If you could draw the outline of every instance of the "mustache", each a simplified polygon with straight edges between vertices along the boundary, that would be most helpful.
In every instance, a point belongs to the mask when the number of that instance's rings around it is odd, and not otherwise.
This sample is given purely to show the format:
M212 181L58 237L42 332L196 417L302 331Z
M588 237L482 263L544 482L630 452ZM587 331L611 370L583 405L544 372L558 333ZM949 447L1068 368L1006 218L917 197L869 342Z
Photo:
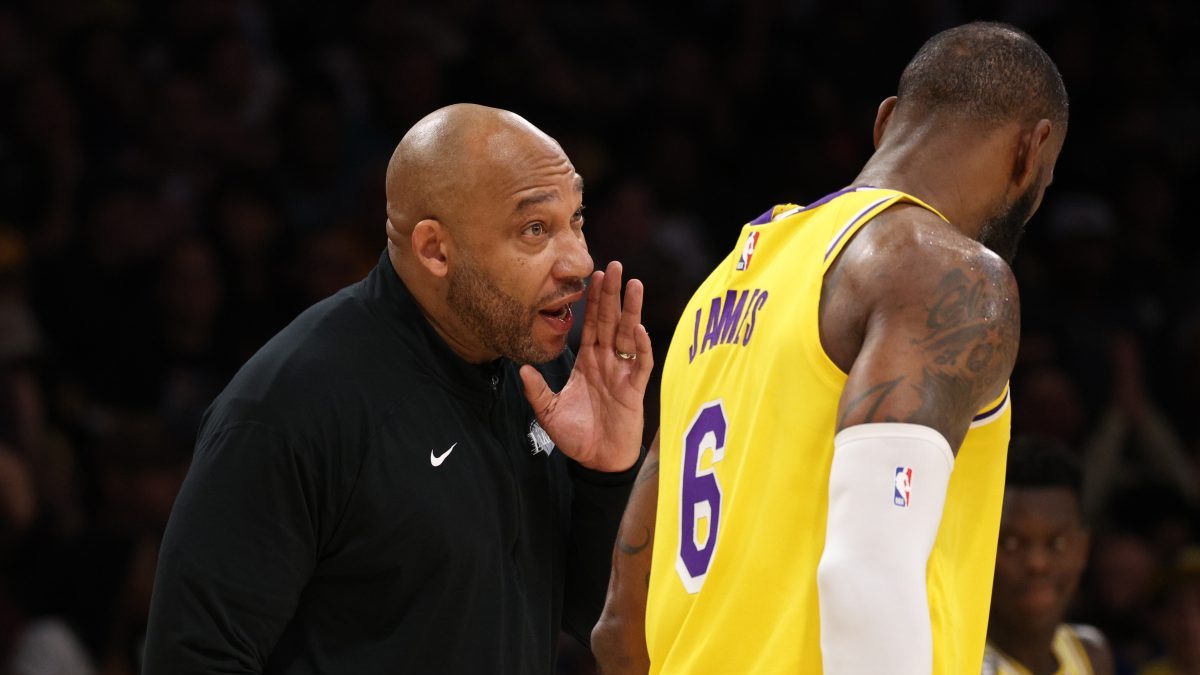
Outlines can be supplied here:
M559 286L558 290L538 300L537 306L544 306L585 290L588 284L582 279L574 279Z

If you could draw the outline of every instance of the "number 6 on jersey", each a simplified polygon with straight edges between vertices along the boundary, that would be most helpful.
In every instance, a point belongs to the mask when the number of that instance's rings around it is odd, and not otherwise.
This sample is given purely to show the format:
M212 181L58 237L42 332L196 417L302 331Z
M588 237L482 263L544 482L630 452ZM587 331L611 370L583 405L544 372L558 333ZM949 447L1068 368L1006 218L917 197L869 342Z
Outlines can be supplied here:
M680 522L680 545L675 567L687 592L693 594L700 591L713 557L719 530L722 492L712 467L723 458L728 423L722 400L716 400L704 404L684 433L683 446ZM706 451L712 452L705 463Z

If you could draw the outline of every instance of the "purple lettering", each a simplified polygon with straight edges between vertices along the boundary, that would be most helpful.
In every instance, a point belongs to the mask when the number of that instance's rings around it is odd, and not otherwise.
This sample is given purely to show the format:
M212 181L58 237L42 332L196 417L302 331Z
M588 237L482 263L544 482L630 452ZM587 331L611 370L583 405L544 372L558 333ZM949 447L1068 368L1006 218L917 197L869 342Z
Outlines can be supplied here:
M750 312L744 312L741 316L741 320L736 334L733 339L734 343L740 342L741 338L744 334L743 329L748 321L750 316ZM749 306L753 307L762 291L758 288L754 289L749 301Z
M704 339L700 351L702 353L709 348L719 344L720 336L720 324L721 298L712 298Z
M768 292L764 289L754 303L750 312L750 317L741 346L746 346L750 341L755 324L756 315L758 311L764 306L768 296Z
M749 291L743 290L735 305L734 299L737 291L729 290L726 296L721 319L721 344L727 344L737 342L737 337L741 316L746 304Z
M692 362L697 354L698 348L698 343L699 329L702 313L702 309L697 309L693 331L693 339L689 351L689 363Z

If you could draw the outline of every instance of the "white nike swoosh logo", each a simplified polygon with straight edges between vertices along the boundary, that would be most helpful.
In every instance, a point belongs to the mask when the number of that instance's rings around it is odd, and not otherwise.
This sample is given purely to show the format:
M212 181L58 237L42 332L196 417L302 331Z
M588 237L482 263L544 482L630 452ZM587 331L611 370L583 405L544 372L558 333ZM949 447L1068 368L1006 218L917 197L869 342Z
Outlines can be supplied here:
M437 467L441 465L445 459L453 450L457 446L457 442L449 447L450 448L440 455L435 455L432 450L430 454L430 461L432 466Z

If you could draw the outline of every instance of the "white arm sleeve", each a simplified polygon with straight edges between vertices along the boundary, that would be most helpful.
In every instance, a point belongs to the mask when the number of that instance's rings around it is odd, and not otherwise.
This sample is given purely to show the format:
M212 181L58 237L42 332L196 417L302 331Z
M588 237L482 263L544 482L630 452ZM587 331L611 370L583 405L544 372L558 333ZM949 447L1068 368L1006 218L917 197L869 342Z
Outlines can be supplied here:
M946 438L931 428L915 424L875 423L849 427L836 435L829 487L826 541L817 572L822 656L825 675L872 675L876 674L927 675L932 671L932 636L926 588L926 567L939 526L954 457Z

